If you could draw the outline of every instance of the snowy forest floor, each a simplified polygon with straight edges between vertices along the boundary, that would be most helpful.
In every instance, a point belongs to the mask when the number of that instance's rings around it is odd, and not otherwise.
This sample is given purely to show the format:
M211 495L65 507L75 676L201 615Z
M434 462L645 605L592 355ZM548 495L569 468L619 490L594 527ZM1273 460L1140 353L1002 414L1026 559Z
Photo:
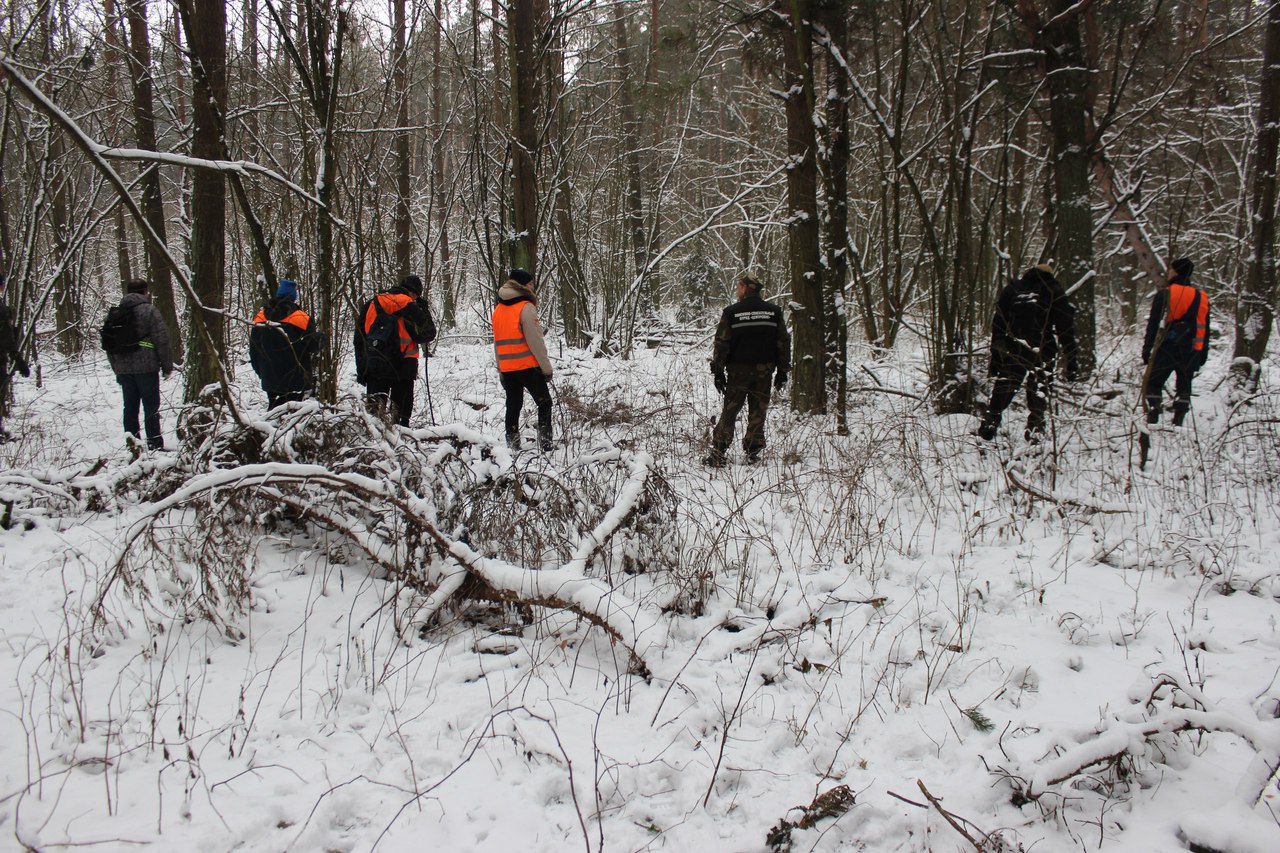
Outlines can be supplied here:
M490 558L472 528L506 531L505 578L524 585L570 566L619 595L609 607L632 630L615 636L568 610L477 602L444 606L368 559L332 526L269 511L210 537L230 516L221 491L154 516L175 453L130 460L121 440L118 389L103 358L44 365L43 388L23 381L0 459L0 499L14 502L0 548L0 847L176 850L707 851L1204 850L1269 853L1279 850L1280 709L1280 393L1273 383L1245 406L1226 402L1225 358L1210 358L1186 429L1155 428L1147 469L1139 467L1133 342L1121 342L1091 385L1062 389L1048 443L1026 447L1017 403L996 443L978 442L972 416L937 416L920 400L922 376L910 359L864 363L892 393L854 393L845 437L826 419L801 419L775 405L763 462L711 471L699 464L718 403L702 352L643 351L626 363L562 352L556 378L556 451L509 455L500 445L503 403L487 347L444 339L430 365L435 421L450 428L431 431L421 385L414 424L435 465L481 472L479 481L526 484L472 504L468 524L439 527ZM196 618L190 594L193 572L172 540L212 549L246 581L247 608L203 601L219 618ZM592 552L588 531L636 510L641 479L651 513ZM265 401L247 364L236 369L245 412L261 420ZM165 383L165 438L173 445L178 377ZM612 492L596 517L576 517L593 504L580 482ZM844 785L852 796L823 816L814 799ZM127 544L133 580L110 585Z

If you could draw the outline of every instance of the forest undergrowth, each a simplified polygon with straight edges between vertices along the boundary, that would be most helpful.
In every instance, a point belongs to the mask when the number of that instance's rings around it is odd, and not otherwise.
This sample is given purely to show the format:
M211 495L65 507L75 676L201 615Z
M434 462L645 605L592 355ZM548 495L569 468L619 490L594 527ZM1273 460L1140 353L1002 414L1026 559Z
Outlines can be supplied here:
M855 398L845 436L831 422L773 409L764 461L715 471L698 464L718 402L698 354L647 353L629 363L570 356L556 377L557 450L512 453L500 441L501 403L481 350L461 347L438 358L437 426L390 429L348 396L335 408L306 403L264 415L252 389L242 388L247 427L211 412L203 441L133 462L112 447L112 385L94 378L84 413L65 404L87 384L74 366L18 407L19 439L1 448L10 685L3 823L28 848L137 842L173 849L409 849L425 831L444 849L1025 850L1089 849L1257 851L1280 837L1269 811L1280 748L1276 597L1280 594L1277 390L1232 403L1211 371L1187 428L1155 427L1150 460L1141 468L1135 387L1118 381L1061 387L1048 440L1036 447L1022 442L1016 409L994 444L977 441L972 416L940 416L911 395L864 392ZM911 370L891 360L872 365L889 387L918 393Z

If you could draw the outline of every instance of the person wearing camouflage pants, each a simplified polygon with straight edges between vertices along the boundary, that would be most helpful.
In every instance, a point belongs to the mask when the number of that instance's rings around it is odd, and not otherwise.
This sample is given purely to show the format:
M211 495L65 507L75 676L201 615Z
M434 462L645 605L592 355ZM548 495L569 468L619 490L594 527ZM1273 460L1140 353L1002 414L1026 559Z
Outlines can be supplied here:
M749 462L757 461L766 444L764 426L772 386L780 389L786 384L791 365L791 342L781 307L761 299L759 279L745 272L736 283L738 301L724 310L716 332L711 368L716 388L724 395L723 409L712 436L712 451L704 462L717 468L727 463L726 454L731 443L737 418L744 405L748 408L748 419L742 445Z

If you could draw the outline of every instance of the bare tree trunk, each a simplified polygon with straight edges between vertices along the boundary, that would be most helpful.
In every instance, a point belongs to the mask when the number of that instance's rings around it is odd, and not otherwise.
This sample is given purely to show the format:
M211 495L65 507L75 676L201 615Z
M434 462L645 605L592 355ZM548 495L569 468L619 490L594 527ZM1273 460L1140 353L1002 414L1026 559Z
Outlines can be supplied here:
M828 363L834 387L837 429L840 434L847 434L848 344L848 280L849 276L848 175L850 153L848 77L836 61L826 62L826 167L825 171L826 227L825 265L827 272L825 287ZM827 0L820 8L822 22L826 30L825 41L842 56L848 55L848 39L846 11L843 3Z
M1236 313L1232 372L1237 384L1243 387L1258 380L1258 370L1266 351L1273 325L1277 274L1275 241L1276 231L1275 222L1277 199L1277 154L1280 147L1280 0L1271 0L1268 7L1258 103L1258 111L1251 193L1251 223L1250 248L1244 285L1239 294Z
M645 226L640 159L640 126L635 103L635 77L631 62L624 7L620 4L614 7L614 31L616 43L616 69L618 76L618 92L620 109L622 157L626 188L625 195L628 241L631 247L635 277L645 276L649 255L648 237ZM654 295L647 286L641 285L640 307L642 311L650 311L654 303Z
M784 53L788 154L793 162L787 173L788 229L794 354L791 407L798 412L818 414L826 410L823 292L824 274L821 264L817 199L817 145L814 117L815 102L812 47L812 3L808 0L779 0L777 8L788 21L782 32Z
M1055 209L1057 277L1072 293L1072 303L1075 309L1080 369L1087 373L1092 372L1096 357L1096 308L1089 181L1090 157L1086 127L1086 109L1088 101L1089 71L1084 55L1079 19L1085 5L1073 0L1049 0L1048 23L1043 23L1033 0L1018 0L1018 6L1032 35L1032 46L1041 51L1049 96L1049 126L1051 141Z
M190 263L193 276L192 285L201 305L199 309L209 338L201 334L194 320L188 330L187 345L185 398L189 402L197 400L206 387L219 382L226 344L223 308L225 303L225 243L226 203L224 178L220 172L210 169L194 170L191 180L191 230ZM223 123L227 100L226 37L226 10L224 0L181 0L192 65L192 156L214 160L225 157Z
M455 296L450 265L449 208L449 193L445 177L446 140L450 137L445 126L443 107L445 98L442 75L444 60L441 43L445 25L442 17L444 8L442 0L435 0L433 42L432 95L432 134L436 141L432 149L432 181L434 196L434 205L437 218L437 238L439 257L438 271L434 278L442 296L443 313L447 319L447 325L453 325L456 312Z
M59 352L67 356L77 355L83 350L82 309L69 263L58 275L54 290L56 337L56 346ZM69 249L69 218L67 196L67 183L70 173L63 168L64 148L61 135L53 131L46 155L54 167L46 172L52 176L50 218L54 247L60 257L65 257ZM54 52L55 21L53 15L53 3L43 6L41 18L42 34L42 48L46 66L51 65Z
M573 217L573 187L567 153L570 149L568 118L565 102L565 69L563 31L557 33L552 60L552 107L555 112L556 141L553 149L557 154L555 163L553 199L555 219L557 258L558 262L560 315L565 339L571 346L582 347L588 343L589 317L586 276L583 270Z
M116 7L116 0L104 0L104 45L103 64L106 74L108 91L115 92L119 89L120 67L123 55L120 42L121 19ZM112 216L116 239L117 272L122 282L132 279L131 263L123 209L117 207ZM111 139L117 141L122 134L119 120L114 117L120 115L113 112Z
M127 0L125 9L130 35L130 73L133 91L134 128L138 147L145 150L158 150L157 145L150 39L146 0ZM172 352L181 353L181 333L169 264L162 250L150 241L146 241L147 273L153 302L159 310L168 328ZM166 241L166 219L164 211L159 164L144 164L139 178L140 205L151 228L161 241Z
M510 254L512 264L535 273L538 255L538 228L536 159L539 146L539 117L541 113L540 70L544 52L539 49L546 22L546 0L512 0L509 6L510 69L512 178L512 238Z
M406 0L393 0L393 86L397 103L397 129L395 135L396 183L396 197L394 215L396 277L402 278L411 272L411 219L410 214L411 164L408 99L406 17ZM438 68L440 60L437 47L437 54L434 60Z

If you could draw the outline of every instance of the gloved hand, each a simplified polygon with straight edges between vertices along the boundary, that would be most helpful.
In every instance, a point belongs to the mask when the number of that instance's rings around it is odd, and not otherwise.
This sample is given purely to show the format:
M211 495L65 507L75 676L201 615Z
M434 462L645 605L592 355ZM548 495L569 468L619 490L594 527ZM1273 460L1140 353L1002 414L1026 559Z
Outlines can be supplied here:
M713 371L713 381L717 392L724 394L727 387L727 380L724 371Z
M166 380L171 376L173 372L172 368L162 371L163 376Z
M780 370L775 374L774 381L774 387L780 390L785 386L788 380L789 376L788 372Z
M16 365L18 372L24 377L30 377L30 367L28 362L24 359L19 358Z

